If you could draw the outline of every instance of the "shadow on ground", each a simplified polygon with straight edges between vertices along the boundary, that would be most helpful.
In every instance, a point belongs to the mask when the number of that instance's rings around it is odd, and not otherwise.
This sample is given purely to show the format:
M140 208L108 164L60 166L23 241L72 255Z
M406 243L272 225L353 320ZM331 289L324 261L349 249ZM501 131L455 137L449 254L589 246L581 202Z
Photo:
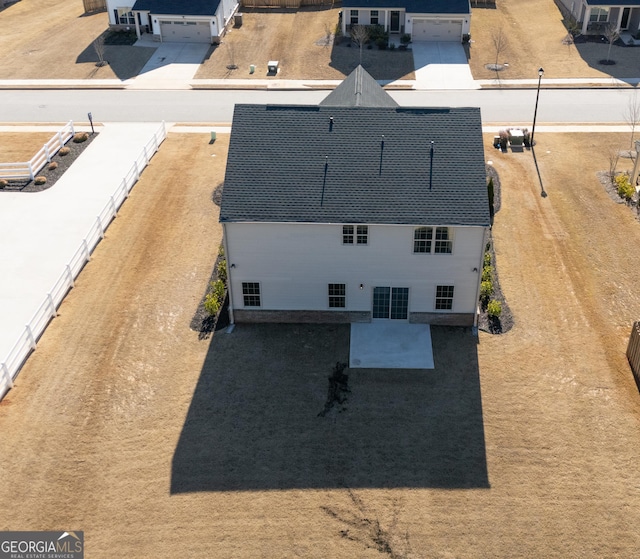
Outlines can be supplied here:
M104 58L117 78L123 80L134 78L138 75L146 63L152 56L157 48L117 45L104 45ZM93 42L92 42L79 54L76 60L76 64L90 63L97 64L99 61L99 57ZM100 69L96 66L94 71L90 77L91 77Z
M609 55L609 42L603 37L597 36L581 37L575 39L575 47L578 51L582 59L591 67L622 81L629 81L635 85L634 78L638 79L638 62L640 59L640 47L627 46L621 40L617 40L612 46ZM616 64L608 64L604 63L608 58Z
M288 489L293 488L387 488L396 487L487 488L488 482L476 342L477 338L463 329L432 327L435 370L347 370L349 391L346 402L334 406L325 416L319 416L327 401L328 377L337 361L348 362L349 325L239 325L231 335L220 331L213 338L173 457L171 493L210 491Z
M398 49L392 50L380 50L376 48L369 49L365 46L362 50L362 65L374 79L384 81L393 81L401 79L414 79L414 62L413 55L410 50L404 51ZM360 62L360 50L355 44L349 47L350 41L344 38L341 42L333 44L329 66L339 71L347 77Z

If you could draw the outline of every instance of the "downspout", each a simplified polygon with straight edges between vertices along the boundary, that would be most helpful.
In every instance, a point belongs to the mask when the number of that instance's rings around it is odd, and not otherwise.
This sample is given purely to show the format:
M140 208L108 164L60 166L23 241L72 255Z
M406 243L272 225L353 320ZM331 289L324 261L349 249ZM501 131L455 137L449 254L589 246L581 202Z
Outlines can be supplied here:
M233 311L234 307L233 301L232 286L232 268L229 257L227 234L226 228L226 224L222 222L223 238L223 244L227 266L227 290L229 298L229 307L228 309L230 325L235 324Z
M482 240L482 248L480 260L479 264L477 268L477 288L476 292L475 305L474 320L473 327L477 328L478 324L479 312L479 302L481 283L483 266L484 262L484 256L488 235L489 227L485 226L484 228Z

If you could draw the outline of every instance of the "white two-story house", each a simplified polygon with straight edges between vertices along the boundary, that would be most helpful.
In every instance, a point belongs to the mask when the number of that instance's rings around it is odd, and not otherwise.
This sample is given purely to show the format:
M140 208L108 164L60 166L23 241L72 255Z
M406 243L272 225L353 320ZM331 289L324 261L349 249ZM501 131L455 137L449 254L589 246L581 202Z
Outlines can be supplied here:
M227 256L231 319L235 322L366 322L381 319L433 324L474 325L486 235L490 222L480 112L479 108L400 107L360 66L318 106L290 105L237 105L234 114L220 218Z

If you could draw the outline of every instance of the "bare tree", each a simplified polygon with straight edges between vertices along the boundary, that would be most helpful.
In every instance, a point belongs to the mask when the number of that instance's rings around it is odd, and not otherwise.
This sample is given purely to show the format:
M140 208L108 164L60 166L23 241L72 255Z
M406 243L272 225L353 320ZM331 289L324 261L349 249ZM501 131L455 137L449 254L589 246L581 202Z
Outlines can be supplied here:
M364 45L369 41L370 37L370 33L368 27L361 25L354 25L351 29L351 38L354 43L359 47L359 57L360 65L362 62L362 53Z
M96 66L100 67L104 66L109 63L104 58L106 49L105 44L105 39L104 34L99 35L93 42L93 46L95 51L98 58L98 63L97 61Z
M606 62L610 62L610 55L612 44L619 38L619 34L614 24L608 23L604 30L604 35L607 40L609 44L607 56Z
M631 129L630 150L634 150L634 135L636 126L640 123L640 100L638 99L637 90L634 90L633 95L629 99L627 106L623 114L624 119Z
M491 39L493 47L495 54L495 69L497 70L499 67L499 63L500 55L506 51L508 47L508 40L504 31L501 27L494 30Z
M611 148L608 153L609 171L609 177L612 184L614 183L615 179L617 166L619 159L620 155L619 150Z

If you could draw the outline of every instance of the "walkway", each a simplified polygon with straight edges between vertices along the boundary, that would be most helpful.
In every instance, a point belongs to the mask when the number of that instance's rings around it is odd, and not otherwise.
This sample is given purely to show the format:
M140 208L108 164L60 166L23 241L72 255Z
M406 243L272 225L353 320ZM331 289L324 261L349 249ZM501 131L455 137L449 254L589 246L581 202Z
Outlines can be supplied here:
M80 247L83 239L96 222L96 217L105 207L144 146L158 129L159 123L145 124L108 124L101 128L99 135L56 183L53 188L37 193L0 193L0 260L3 264L0 282L0 364L4 361L35 312L45 300L52 287L65 270L65 266Z

